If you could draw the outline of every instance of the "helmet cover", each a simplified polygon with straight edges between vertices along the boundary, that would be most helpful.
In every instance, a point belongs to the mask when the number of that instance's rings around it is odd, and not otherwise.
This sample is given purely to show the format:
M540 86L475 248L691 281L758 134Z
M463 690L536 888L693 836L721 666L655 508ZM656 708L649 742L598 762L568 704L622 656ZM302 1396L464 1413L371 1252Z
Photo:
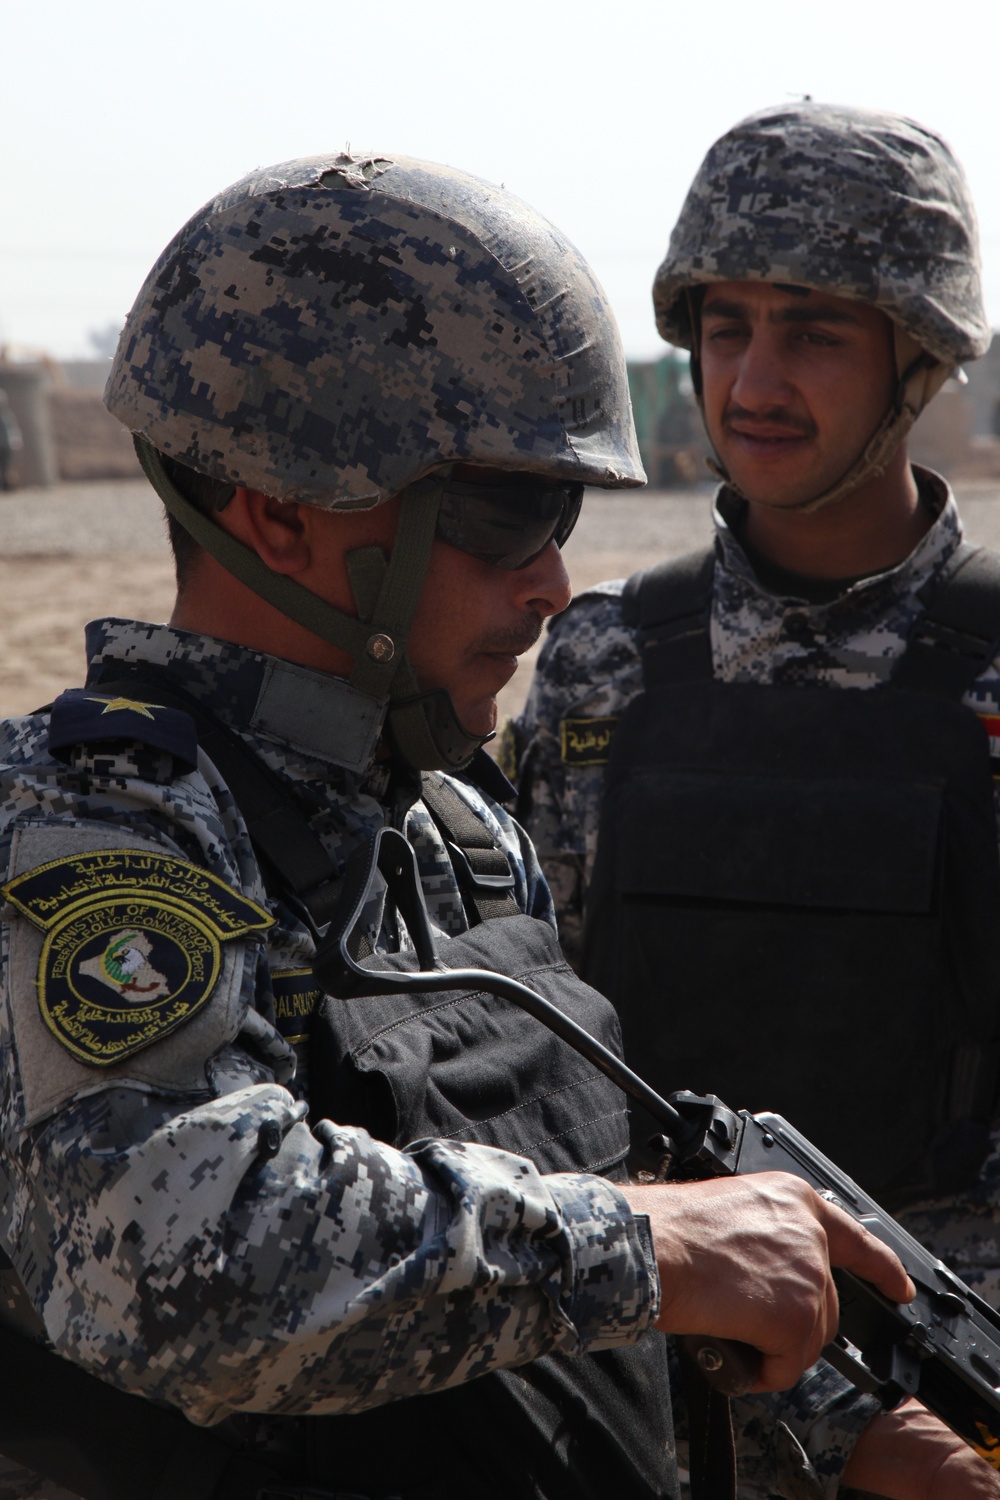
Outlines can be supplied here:
M326 508L361 508L379 504L431 470L456 462L532 472L609 487L643 484L619 336L606 296L579 252L548 221L504 190L454 169L405 158L339 154L302 159L250 173L195 214L159 257L125 323L104 397L111 414L166 455L216 479Z
M653 287L659 332L669 342L690 348L691 336L685 291L719 281L759 281L794 285L872 303L902 327L926 351L949 367L984 354L992 338L982 299L976 215L963 171L947 144L930 129L894 114L809 102L768 108L738 123L713 145L694 178Z

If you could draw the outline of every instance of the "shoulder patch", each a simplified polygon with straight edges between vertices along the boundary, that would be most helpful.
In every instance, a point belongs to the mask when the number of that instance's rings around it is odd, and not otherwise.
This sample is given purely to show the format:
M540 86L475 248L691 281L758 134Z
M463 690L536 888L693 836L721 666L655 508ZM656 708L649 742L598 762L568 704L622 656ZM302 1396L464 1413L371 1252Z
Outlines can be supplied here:
M86 851L53 860L21 875L2 888L4 897L45 934L36 974L38 1004L46 1027L76 1058L94 1068L115 1064L161 1039L197 1014L207 1001L221 972L223 942L272 926L272 916L201 867L170 855L132 848Z
M611 744L618 720L617 716L587 718L569 718L560 722L561 757L564 763L577 766L603 765L608 762Z
M54 702L50 716L48 746L50 753L57 758L65 760L76 746L113 742L137 742L169 753L185 771L193 770L197 763L197 732L193 720L182 710L117 696L102 695L99 690L72 689L60 695Z

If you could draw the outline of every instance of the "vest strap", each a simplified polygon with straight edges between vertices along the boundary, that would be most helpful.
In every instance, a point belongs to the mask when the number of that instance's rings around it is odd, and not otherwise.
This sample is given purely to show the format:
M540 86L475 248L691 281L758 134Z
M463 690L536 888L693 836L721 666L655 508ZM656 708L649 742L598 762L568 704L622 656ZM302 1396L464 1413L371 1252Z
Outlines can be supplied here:
M890 686L959 700L1000 651L1000 556L984 548L962 543L955 555L956 566L929 592L924 612L912 629L905 652L892 677Z
M445 841L471 926L494 918L520 915L520 909L513 894L515 882L507 855L497 847L485 826L449 783L437 773L431 772L421 776L421 796Z
M628 579L623 595L623 618L637 629L646 691L675 682L712 679L710 625L712 590L715 567L714 545L665 561Z

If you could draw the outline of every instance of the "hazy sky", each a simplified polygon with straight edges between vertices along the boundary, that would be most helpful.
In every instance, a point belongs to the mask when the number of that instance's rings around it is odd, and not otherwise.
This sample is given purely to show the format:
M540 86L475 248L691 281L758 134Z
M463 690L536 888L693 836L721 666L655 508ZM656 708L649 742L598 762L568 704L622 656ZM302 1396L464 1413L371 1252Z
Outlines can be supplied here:
M5 185L0 212L0 341L67 356L90 354L88 332L121 322L159 249L201 203L254 166L351 146L428 157L505 184L562 226L587 254L609 292L630 356L653 356L663 350L653 328L648 289L688 183L710 141L745 113L798 95L897 110L944 132L966 166L979 207L990 317L1000 326L999 5L996 0L834 0L746 0L539 0L486 4L471 0L370 0L350 6L338 0L169 0L7 0L0 32L0 123Z

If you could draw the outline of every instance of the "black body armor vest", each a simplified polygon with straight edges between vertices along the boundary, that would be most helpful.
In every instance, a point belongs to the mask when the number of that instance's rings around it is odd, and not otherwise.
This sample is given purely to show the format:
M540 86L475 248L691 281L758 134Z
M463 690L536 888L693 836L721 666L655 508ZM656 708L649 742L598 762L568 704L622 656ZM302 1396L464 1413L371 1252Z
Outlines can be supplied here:
M986 1153L1000 1051L1000 878L988 739L976 716L957 701L995 655L1000 627L1000 561L966 547L958 573L936 591L887 690L764 687L713 681L709 633L713 556L701 552L629 580L625 607L642 649L646 691L629 706L616 728L607 774L597 858L589 896L583 973L619 1006L627 1054L664 1095L680 1087L718 1094L732 1107L778 1111L890 1208L953 1190L973 1179ZM637 1159L654 1127L636 1110L633 1127Z

